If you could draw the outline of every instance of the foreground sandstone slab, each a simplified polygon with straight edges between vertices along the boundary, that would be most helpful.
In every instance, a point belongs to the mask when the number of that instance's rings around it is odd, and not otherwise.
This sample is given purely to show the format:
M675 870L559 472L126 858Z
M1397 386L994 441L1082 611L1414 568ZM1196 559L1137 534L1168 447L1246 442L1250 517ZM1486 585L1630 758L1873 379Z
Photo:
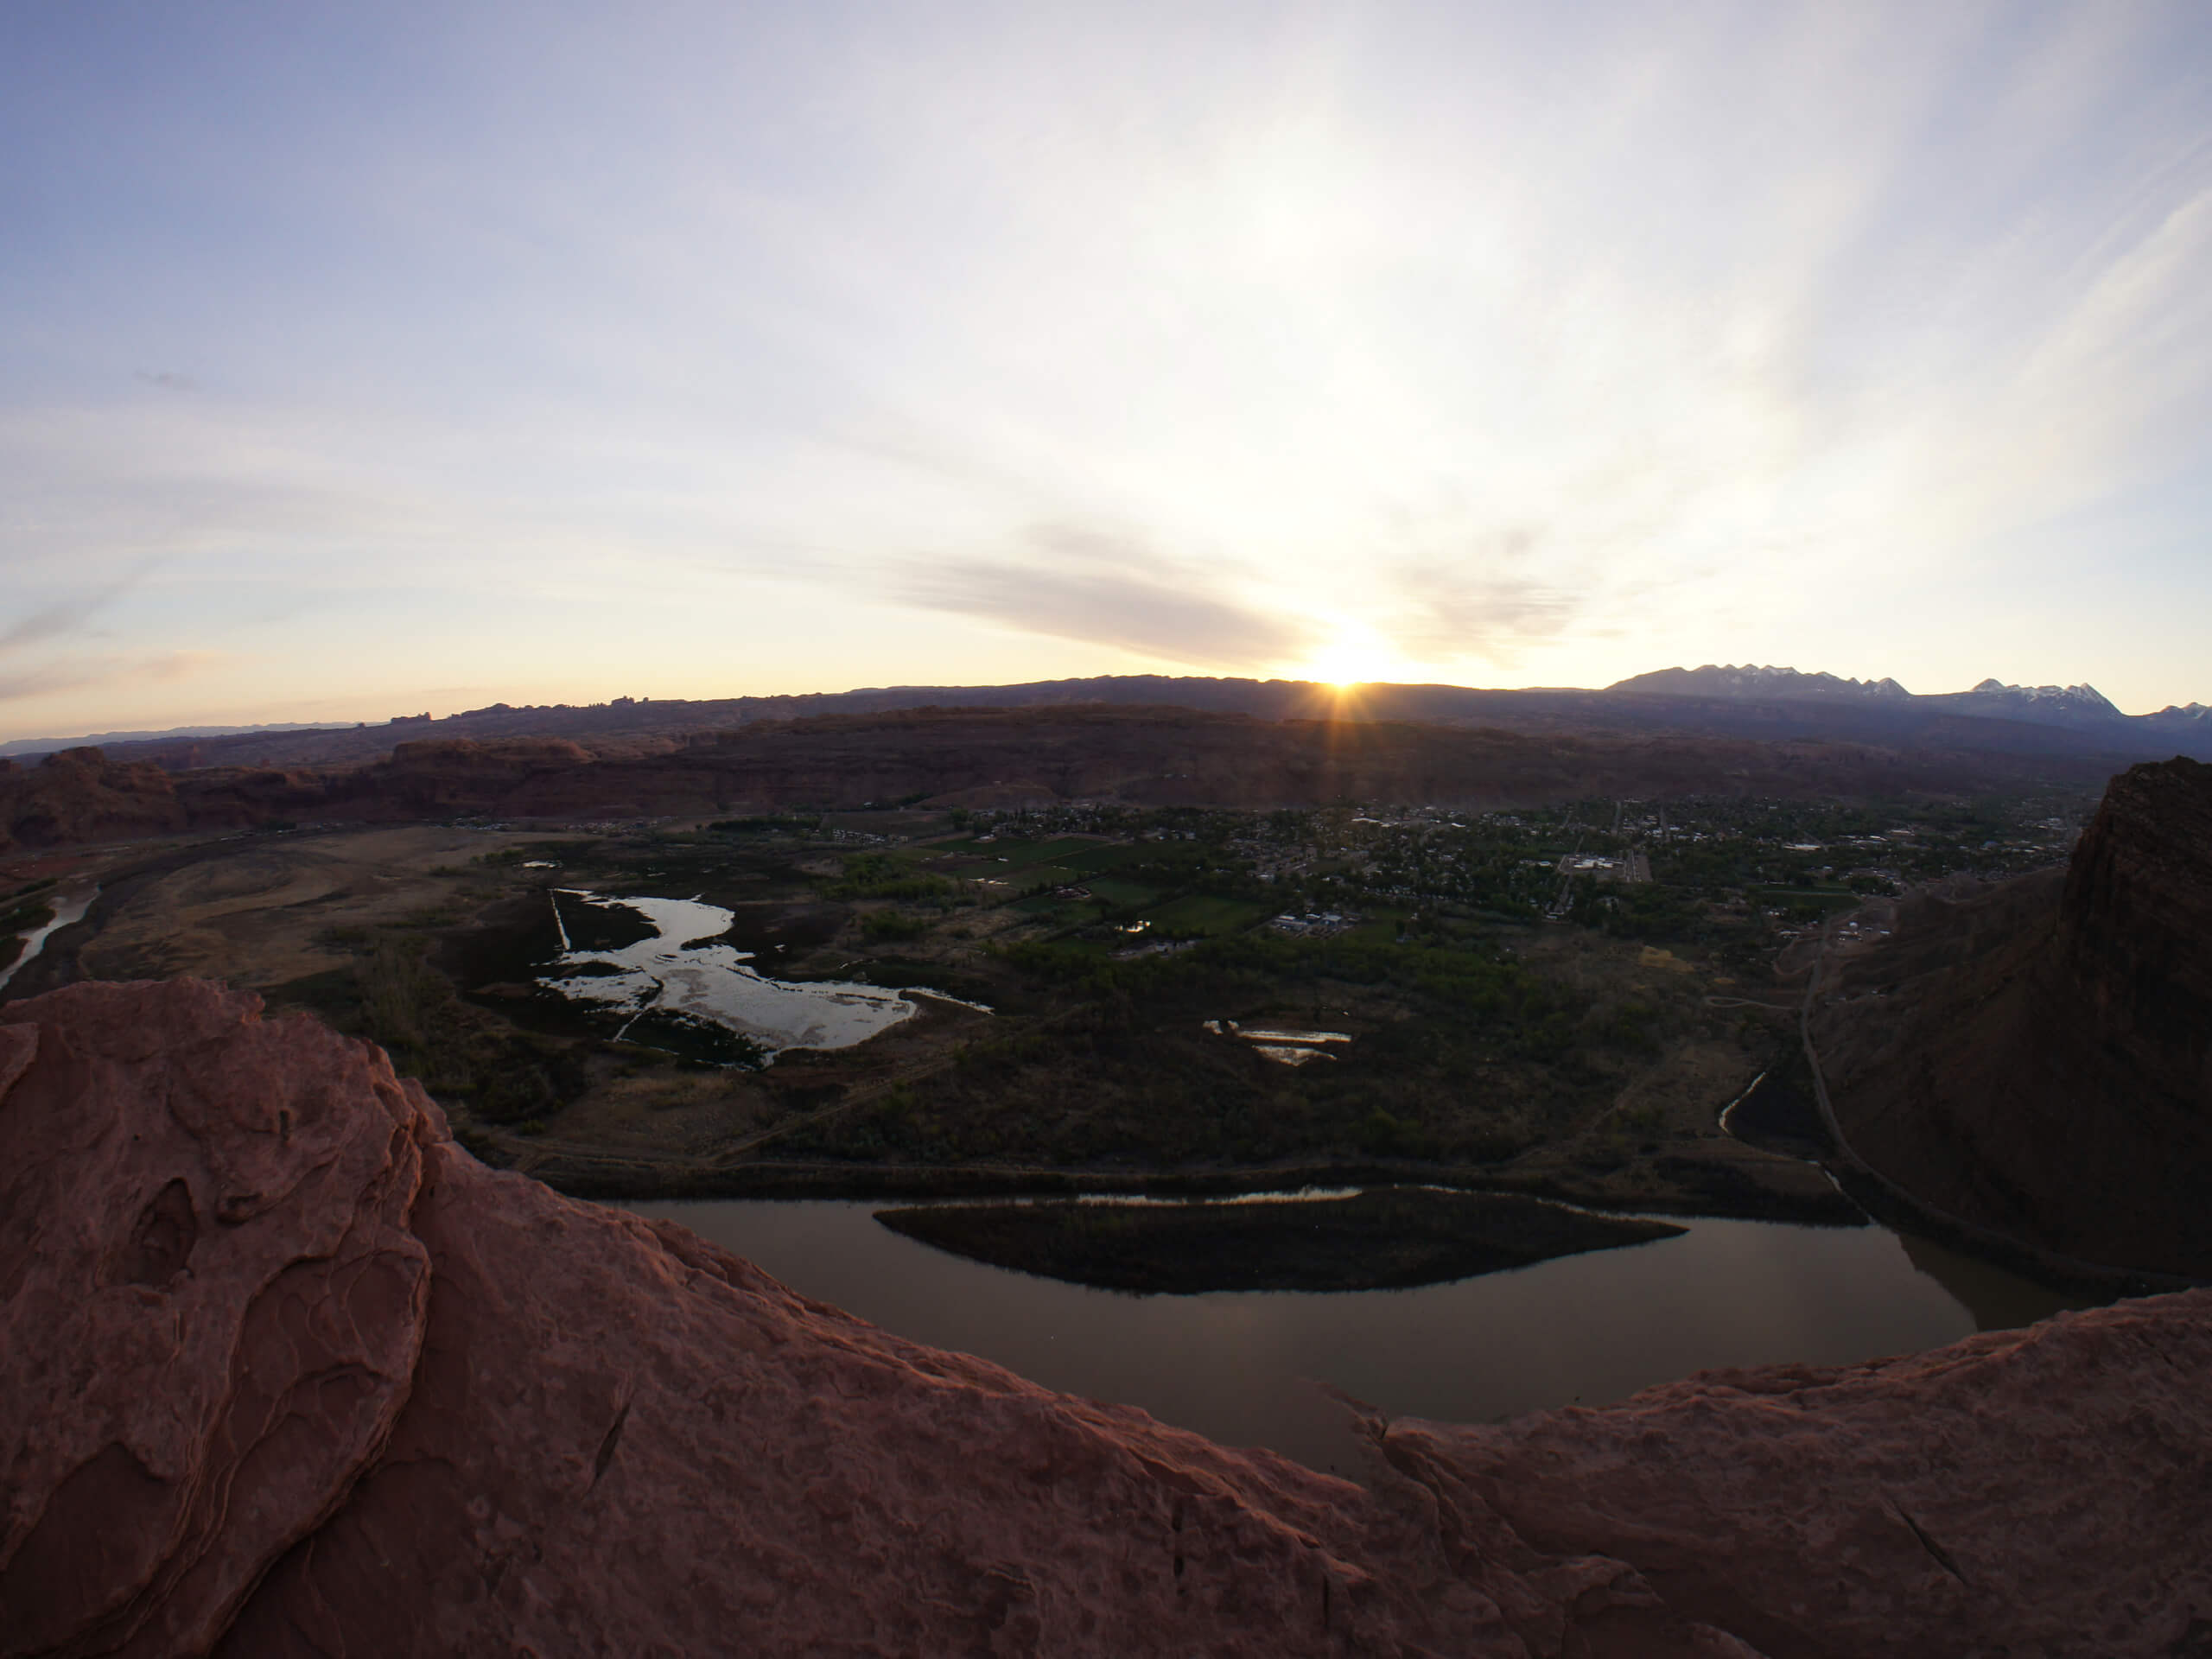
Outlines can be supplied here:
M1693 1379L1607 1410L1548 1413L1497 1429L1371 1421L1379 1465L1371 1493L1261 1452L1231 1452L1124 1408L1053 1395L985 1362L918 1347L806 1299L678 1228L596 1208L475 1163L377 1052L205 983L78 986L6 1009L0 1042L0 1654L793 1653L1551 1655L2172 1654L2212 1640L2212 1292L2150 1300L1905 1359L1836 1370L1771 1370Z

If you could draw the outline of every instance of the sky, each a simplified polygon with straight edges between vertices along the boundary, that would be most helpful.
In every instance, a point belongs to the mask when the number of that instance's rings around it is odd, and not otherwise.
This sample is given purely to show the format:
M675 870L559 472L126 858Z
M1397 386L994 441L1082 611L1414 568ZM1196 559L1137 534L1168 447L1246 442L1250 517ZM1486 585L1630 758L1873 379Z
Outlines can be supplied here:
M219 721L354 719L623 695L691 697L1153 673L1590 686L1674 664L1766 662L1955 691L1979 681L2094 683L2131 713L2212 696L2212 9L2199 0L1357 3L566 3L18 1L0 21L0 739Z

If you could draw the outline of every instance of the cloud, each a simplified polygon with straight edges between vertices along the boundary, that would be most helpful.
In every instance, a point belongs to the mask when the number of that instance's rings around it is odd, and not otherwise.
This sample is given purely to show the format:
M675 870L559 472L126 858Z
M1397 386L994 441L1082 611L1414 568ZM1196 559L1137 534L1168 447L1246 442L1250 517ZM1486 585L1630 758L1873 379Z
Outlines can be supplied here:
M1582 609L1580 598L1541 582L1519 576L1484 577L1440 567L1411 567L1398 572L1397 581L1406 601L1384 627L1402 655L1416 662L1446 662L1473 656L1506 667L1517 664L1526 647L1559 637Z
M17 673L0 676L0 702L21 701L77 689L100 682L107 676L88 670L84 664L51 664Z
M1541 525L1522 524L1476 534L1459 527L1445 533L1446 549L1403 554L1380 564L1367 595L1370 624L1408 662L1444 664L1476 657L1503 666L1516 664L1529 646L1557 638L1588 608L1591 593ZM1441 525L1416 525L1403 512L1396 515L1409 539L1435 545Z
M228 660L224 653L201 651L175 651L140 658L84 658L48 664L0 676L0 702L23 701L88 687L145 681L172 683L198 675Z
M160 682L173 682L194 677L231 660L229 653L202 650L179 650L142 660L131 672L132 677L146 677Z
M144 370L134 371L134 378L141 383L175 391L189 391L197 390L198 383L190 376L170 371L150 372Z
M1079 526L1047 524L1027 531L1028 559L951 559L913 569L899 587L898 598L919 607L963 614L1019 629L1192 665L1250 667L1297 655L1313 645L1319 632L1309 624L1226 598L1192 567L1156 555L1132 535Z
M79 631L98 613L142 583L149 573L150 566L143 566L105 586L66 598L34 611L0 633L0 652L14 651Z

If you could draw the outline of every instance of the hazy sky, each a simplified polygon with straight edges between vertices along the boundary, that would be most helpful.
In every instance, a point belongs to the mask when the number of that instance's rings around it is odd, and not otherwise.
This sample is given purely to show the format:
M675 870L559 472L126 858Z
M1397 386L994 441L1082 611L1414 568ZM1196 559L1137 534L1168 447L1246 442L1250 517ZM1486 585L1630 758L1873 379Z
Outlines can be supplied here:
M2155 3L1297 3L469 4L16 0L0 30L0 737L188 721L363 717L481 704L1166 671L1587 685L1674 663L1765 661L1955 690L1976 680L2094 682L2130 711L2212 696L2212 4Z

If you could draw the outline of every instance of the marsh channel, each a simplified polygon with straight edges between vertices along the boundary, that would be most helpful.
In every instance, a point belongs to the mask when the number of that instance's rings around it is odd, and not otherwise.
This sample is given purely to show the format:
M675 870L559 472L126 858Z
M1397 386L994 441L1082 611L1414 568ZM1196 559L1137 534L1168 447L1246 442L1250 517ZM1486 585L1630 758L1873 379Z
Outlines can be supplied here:
M1141 1408L1230 1446L1263 1446L1313 1467L1360 1480L1367 1465L1332 1388L1394 1415L1478 1424L1572 1403L1595 1407L1702 1370L1791 1362L1836 1365L1946 1344L1978 1331L2016 1327L2086 1302L1928 1242L1885 1229L1670 1217L1679 1234L1414 1288L1347 1292L1238 1291L1136 1296L987 1265L901 1236L877 1222L880 1201L707 1200L629 1205L637 1214L672 1219L756 1263L789 1286L916 1341L983 1357L1051 1389Z

